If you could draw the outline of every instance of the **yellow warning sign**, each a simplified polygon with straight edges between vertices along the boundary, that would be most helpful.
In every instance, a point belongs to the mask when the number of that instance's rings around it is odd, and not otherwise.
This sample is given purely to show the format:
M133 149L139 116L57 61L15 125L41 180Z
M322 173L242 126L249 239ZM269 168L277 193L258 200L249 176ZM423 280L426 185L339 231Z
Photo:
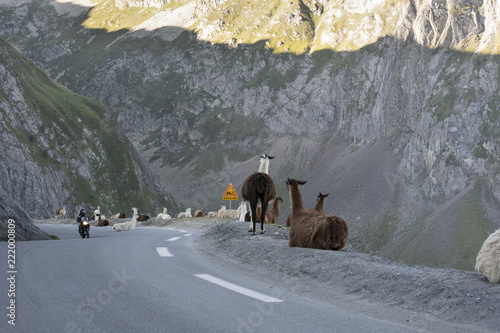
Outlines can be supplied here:
M223 200L238 200L238 195L235 190L231 182L225 191L223 196Z

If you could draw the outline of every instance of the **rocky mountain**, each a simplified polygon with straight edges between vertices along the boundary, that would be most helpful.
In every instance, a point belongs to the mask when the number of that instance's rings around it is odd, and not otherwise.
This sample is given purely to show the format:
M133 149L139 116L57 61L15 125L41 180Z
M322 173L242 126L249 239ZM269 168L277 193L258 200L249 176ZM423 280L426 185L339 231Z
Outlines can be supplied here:
M421 265L473 269L476 254L488 234L500 226L500 168L498 160L499 129L499 2L495 0L367 1L291 0L243 1L239 0L157 1L25 0L14 3L0 2L0 35L52 77L75 92L98 99L106 105L144 161L155 173L182 208L202 205L211 210L225 204L220 197L230 181L238 192L245 177L258 168L258 156L263 152L276 156L269 169L278 187L278 195L284 198L282 221L290 209L285 184L286 176L308 180L303 192L306 207L313 207L318 192L329 193L324 211L344 217L350 228L349 244L357 249Z
M32 240L46 240L50 239L48 234L37 227L27 213L0 188L0 241L7 241L11 238L11 242L15 241Z
M33 218L53 218L56 208L66 205L67 217L74 216L79 209L86 208L91 212L99 205L103 214L115 213L120 209L127 212L133 207L155 211L164 201L147 167L141 164L128 140L117 125L107 115L108 111L97 100L77 95L49 78L44 72L25 59L13 48L0 39L0 175L2 189L10 199L17 203Z

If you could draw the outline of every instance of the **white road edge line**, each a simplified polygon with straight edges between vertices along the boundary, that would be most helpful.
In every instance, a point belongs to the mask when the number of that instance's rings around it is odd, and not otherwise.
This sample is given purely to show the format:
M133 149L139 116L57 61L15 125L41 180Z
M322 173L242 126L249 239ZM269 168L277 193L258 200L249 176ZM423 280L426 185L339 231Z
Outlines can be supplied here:
M173 237L169 239L166 240L169 241L175 241L181 238L182 237Z
M169 252L167 247L157 247L156 249L158 254L162 257L173 257L173 255Z
M191 234L187 233L187 234L182 235L185 237L191 236Z
M265 302L284 302L282 300L269 296L263 294L231 283L220 279L215 277L208 274L195 274L195 276L225 288L236 292L249 297Z

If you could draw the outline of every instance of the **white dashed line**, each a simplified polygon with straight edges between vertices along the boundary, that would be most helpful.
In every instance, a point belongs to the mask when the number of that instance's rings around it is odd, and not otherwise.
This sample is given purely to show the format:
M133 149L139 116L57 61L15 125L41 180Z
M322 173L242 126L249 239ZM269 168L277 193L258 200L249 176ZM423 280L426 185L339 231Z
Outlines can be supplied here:
M187 234L182 235L185 237L191 236L191 234L187 233Z
M283 301L273 297L268 296L258 292L242 287L215 277L207 274L195 274L195 276L225 288L236 292L249 297L265 302L283 302Z
M172 238L166 240L168 241L175 241L181 238L182 237L174 237Z
M162 257L173 257L173 255L169 252L167 247L157 247L156 249L158 254Z

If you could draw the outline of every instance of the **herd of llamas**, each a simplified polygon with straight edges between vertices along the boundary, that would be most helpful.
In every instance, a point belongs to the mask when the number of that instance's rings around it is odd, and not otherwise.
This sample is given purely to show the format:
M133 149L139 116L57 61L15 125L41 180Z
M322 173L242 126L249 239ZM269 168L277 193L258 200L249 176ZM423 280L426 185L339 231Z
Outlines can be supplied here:
M324 214L324 202L328 194L319 193L315 207L311 210L304 208L299 186L303 185L307 182L288 178L285 185L290 197L291 211L286 220L286 226L290 228L288 246L293 247L299 247L341 251L347 243L349 229L346 222L340 217ZM258 171L251 174L244 180L242 187L243 200L237 209L228 209L224 205L217 211L211 211L205 214L201 205L194 213L195 218L207 216L208 217L230 218L250 222L249 231L255 236L256 224L260 223L260 234L266 233L264 225L268 223L276 224L280 215L280 204L284 200L276 195L276 186L269 173L269 161L274 157L264 154L260 158L260 165ZM500 283L500 229L498 229L485 240L476 258L475 270L484 276L490 283ZM128 231L134 229L137 221L145 221L149 219L148 215L139 214L137 208L134 207L131 221L116 223L112 226L112 231ZM99 205L91 217L97 222L96 226L105 226L110 224L109 220L127 218L126 214L121 211L107 219L100 212ZM167 208L163 208L163 212L157 215L157 219L168 221L173 219L167 212ZM55 215L56 219L62 219L66 213L66 206L56 209ZM192 218L191 208L187 208L184 212L178 214L177 219ZM272 208L268 210L269 204L273 204Z

